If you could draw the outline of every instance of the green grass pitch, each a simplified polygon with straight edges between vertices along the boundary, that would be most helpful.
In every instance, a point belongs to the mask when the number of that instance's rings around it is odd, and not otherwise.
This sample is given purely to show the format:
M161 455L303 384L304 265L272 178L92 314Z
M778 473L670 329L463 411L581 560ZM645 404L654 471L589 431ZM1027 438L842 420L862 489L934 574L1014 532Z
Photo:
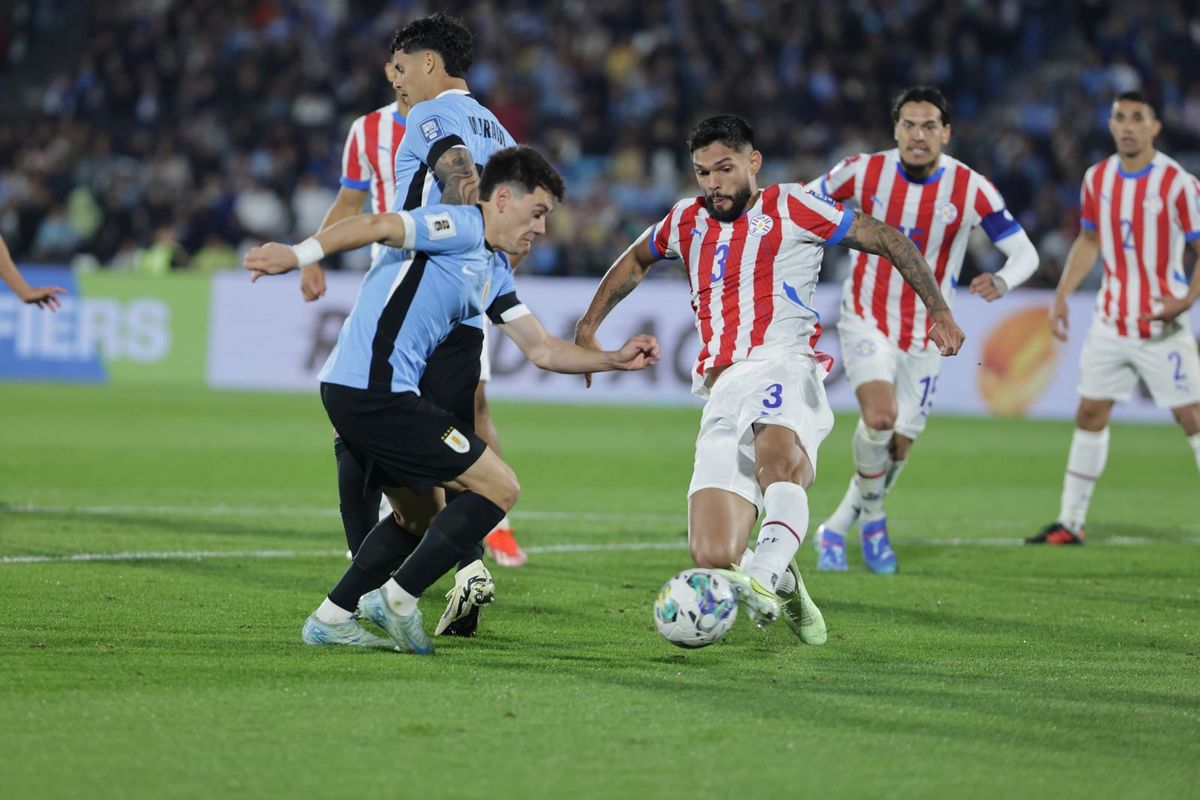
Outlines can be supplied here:
M888 506L901 573L889 578L868 575L854 546L849 574L819 574L807 543L800 563L832 629L824 648L802 647L781 624L759 631L742 619L722 644L696 651L674 649L655 634L649 610L660 583L686 565L685 502L697 410L496 405L504 447L524 486L514 519L531 562L519 571L494 568L499 594L475 639L439 641L433 658L308 648L299 641L300 624L344 569L330 435L315 397L9 384L0 393L0 794L6 798L313 797L643 798L672 797L1195 797L1200 785L1200 490L1192 456L1176 427L1117 425L1083 549L1009 547L1055 514L1070 424L934 418ZM818 482L812 490L813 527L834 505L848 478L852 418L843 416L822 450ZM15 557L123 553L168 555L139 560L18 562ZM422 601L428 626L441 614L445 578Z

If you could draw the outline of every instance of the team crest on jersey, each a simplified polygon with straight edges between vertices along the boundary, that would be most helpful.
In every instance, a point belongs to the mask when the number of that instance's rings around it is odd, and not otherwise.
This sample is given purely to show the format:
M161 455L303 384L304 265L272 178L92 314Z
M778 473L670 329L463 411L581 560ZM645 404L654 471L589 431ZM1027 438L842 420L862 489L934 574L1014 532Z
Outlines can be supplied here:
M772 230L774 223L771 216L764 214L760 214L751 219L749 223L749 233L756 237L762 237Z
M438 117L434 116L420 123L419 128L426 142L431 143L443 137L443 131Z
M470 443L468 439L454 427L449 427L442 436L443 442L455 452L461 454L466 454L470 448Z
M1164 206L1161 197L1157 196L1150 196L1145 199L1143 205L1145 213L1149 214L1156 215L1162 212Z
M448 238L454 236L456 232L455 226L453 220L448 212L425 216L429 240L438 240Z
M958 217L959 213L957 207L950 201L944 200L937 203L934 210L938 220L947 225L953 223Z
M854 349L856 354L861 357L868 357L872 355L876 352L877 348L876 344L868 338L860 341L856 344Z

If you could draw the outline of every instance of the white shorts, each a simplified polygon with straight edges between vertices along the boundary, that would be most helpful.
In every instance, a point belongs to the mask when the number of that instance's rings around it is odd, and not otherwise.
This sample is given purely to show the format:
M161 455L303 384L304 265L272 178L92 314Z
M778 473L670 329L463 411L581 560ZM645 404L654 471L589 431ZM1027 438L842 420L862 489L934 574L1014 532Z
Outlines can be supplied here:
M854 315L843 313L837 324L841 346L843 362L848 381L853 389L871 381L881 381L893 384L897 402L896 432L910 439L915 439L923 432L932 406L942 359L939 350L931 343L916 351L902 351L875 326Z
M1158 340L1121 337L1100 322L1092 322L1082 350L1079 394L1086 399L1129 401L1139 377L1146 384L1156 405L1165 408L1175 408L1200 402L1200 352L1195 338L1186 326L1179 326L1177 330Z
M833 415L828 403L823 383L825 369L812 357L796 356L784 361L746 361L733 364L721 374L704 406L696 446L694 469L688 492L689 497L700 489L717 488L737 494L762 509L762 494L755 475L754 423L782 425L796 432L815 471L819 446L833 427Z
M483 341L480 359L480 367L479 382L488 382L491 378L489 347L489 333L490 323L484 319L482 328L483 334Z

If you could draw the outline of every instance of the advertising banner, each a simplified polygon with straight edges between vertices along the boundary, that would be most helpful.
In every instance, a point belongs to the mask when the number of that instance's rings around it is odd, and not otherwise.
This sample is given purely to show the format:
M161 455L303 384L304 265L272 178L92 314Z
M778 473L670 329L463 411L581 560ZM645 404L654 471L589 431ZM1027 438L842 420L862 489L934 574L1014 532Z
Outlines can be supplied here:
M209 292L207 276L179 275L148 277L106 272L76 273L67 268L22 267L23 276L33 285L60 285L67 290L60 309L53 313L21 302L6 288L0 289L0 379L103 382L107 381L203 384Z
M1071 297L1071 337L1064 345L1052 337L1046 319L1053 295L1052 291L1022 290L991 304L960 290L954 311L968 338L962 353L942 361L941 373L932 384L935 411L956 414L1071 418L1077 405L1078 359L1092 314L1094 296L1084 292ZM249 284L243 275L232 273L214 278L208 366L208 384L222 388L316 390L316 377L356 296L362 275L328 274L328 295L314 304L301 302L296 275ZM493 378L488 391L493 398L543 402L700 404L692 394L690 374L699 347L685 282L674 279L649 279L619 305L600 329L601 344L614 348L632 333L647 332L659 337L664 361L645 372L598 374L589 390L581 377L542 372L527 361L513 343L493 327L490 342ZM596 278L518 278L518 293L551 333L569 339L597 284ZM841 286L819 285L813 305L820 315L824 332L818 347L836 359L826 383L831 403L839 411L858 407L840 364L842 346L837 333ZM1155 407L1141 386L1130 403L1118 404L1115 417L1129 420L1170 421L1169 413ZM1200 328L1200 309L1191 310L1192 330Z

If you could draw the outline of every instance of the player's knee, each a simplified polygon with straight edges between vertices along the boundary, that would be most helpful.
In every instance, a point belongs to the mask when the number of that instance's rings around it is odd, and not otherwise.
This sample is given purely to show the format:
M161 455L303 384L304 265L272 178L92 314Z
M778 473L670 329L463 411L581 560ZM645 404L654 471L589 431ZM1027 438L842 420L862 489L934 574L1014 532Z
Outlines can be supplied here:
M1085 402L1080 404L1077 410L1075 421L1077 427L1084 430L1095 432L1102 430L1108 423L1108 408L1103 405L1094 404Z
M895 405L882 405L884 406L872 407L863 409L862 418L865 425L872 430L885 431L893 429L896 423L897 411Z
M515 505L519 497L521 489L515 472L508 468L496 481L493 492L492 501L507 512Z
M697 568L719 569L728 568L739 561L742 554L735 551L731 544L727 542L702 542L694 541L689 544L693 563Z

